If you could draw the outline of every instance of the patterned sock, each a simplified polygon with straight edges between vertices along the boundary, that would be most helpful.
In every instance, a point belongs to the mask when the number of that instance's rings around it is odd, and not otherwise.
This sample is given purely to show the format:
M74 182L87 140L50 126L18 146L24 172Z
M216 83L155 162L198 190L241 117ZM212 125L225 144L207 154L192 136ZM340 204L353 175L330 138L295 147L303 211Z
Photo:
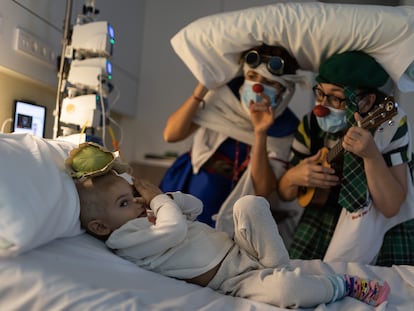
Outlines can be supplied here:
M345 275L346 285L346 295L354 298L373 306L377 306L386 300L390 292L390 288L387 282L380 281L375 279L371 280L366 278L361 278L354 276Z

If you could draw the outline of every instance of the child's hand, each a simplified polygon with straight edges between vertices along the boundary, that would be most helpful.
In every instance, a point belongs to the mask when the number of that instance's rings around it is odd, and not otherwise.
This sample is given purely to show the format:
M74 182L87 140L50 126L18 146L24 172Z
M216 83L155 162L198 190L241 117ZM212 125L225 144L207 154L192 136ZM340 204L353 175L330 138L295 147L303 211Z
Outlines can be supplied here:
M147 180L139 179L134 179L134 185L139 194L142 196L145 201L147 205L150 205L151 200L156 196L163 193L159 188Z
M156 223L156 218L153 211L151 209L147 209L147 217L148 221L155 225Z
M156 218L153 211L150 208L146 201L143 197L134 197L132 202L142 205L142 207L146 209L146 216L149 222L150 222L153 224L155 224ZM142 217L144 217L143 215Z

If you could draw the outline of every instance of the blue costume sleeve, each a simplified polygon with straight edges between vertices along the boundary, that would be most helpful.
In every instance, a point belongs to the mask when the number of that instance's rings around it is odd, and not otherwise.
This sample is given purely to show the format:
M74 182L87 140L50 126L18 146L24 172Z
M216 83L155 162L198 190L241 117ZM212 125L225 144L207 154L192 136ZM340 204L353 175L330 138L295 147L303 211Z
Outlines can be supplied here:
M268 135L274 137L282 137L295 133L298 125L299 124L299 120L297 116L288 108L286 108L284 112L277 118L275 120L271 127L268 130Z

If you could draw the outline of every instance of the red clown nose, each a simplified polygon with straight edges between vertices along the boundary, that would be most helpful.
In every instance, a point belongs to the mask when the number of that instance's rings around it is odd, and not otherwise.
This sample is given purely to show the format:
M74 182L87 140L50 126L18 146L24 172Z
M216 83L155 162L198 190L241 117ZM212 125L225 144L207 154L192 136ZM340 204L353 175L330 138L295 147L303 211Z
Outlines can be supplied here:
M264 87L260 84L257 83L252 86L252 90L256 93L262 93L264 91Z
M313 114L318 117L324 117L330 114L330 110L326 107L321 105L316 105L313 109Z

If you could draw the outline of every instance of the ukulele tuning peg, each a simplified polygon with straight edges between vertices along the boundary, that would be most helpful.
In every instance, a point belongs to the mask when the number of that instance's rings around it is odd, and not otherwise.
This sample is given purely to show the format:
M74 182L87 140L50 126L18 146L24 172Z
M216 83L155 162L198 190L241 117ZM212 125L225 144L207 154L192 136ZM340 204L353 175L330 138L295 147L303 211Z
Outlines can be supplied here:
M390 111L393 110L396 104L394 102L390 101L389 101L385 103L385 109L386 111Z

